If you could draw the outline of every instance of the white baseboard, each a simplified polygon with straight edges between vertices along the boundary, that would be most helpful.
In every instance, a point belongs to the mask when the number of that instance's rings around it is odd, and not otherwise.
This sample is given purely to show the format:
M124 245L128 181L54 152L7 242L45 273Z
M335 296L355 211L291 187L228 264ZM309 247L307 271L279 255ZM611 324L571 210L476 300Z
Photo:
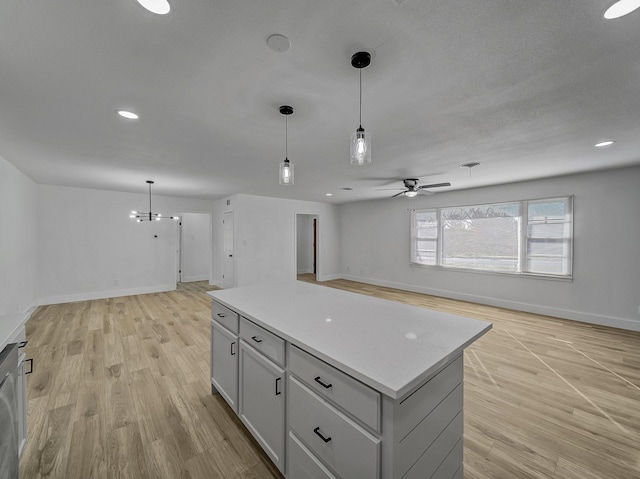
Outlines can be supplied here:
M58 304L63 303L101 299L126 296L173 291L177 289L175 283L174 284L162 285L146 287L115 290L92 292L72 294L70 295L52 296L43 298L40 298L39 303L41 305Z
M192 282L209 280L209 275L202 275L200 276L191 276L182 278L182 282Z
M317 281L328 281L333 280L340 279L344 278L344 276L339 274L329 274L331 275L327 275L317 276Z
M397 289L470 302L527 312L593 324L635 331L640 331L640 321L631 319L600 315L584 312L551 307L507 300L496 298L425 287L361 277L350 275L341 275L342 278L358 282Z

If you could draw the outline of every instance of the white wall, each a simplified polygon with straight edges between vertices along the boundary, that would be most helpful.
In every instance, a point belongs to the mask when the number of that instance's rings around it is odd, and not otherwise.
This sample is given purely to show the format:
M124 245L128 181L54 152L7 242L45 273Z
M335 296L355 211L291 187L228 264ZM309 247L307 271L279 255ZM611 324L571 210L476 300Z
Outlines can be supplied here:
M38 234L37 211L37 185L12 165L0 157L0 202L2 214L0 229L0 331L8 336L18 327L24 323L37 303L37 248ZM0 337L0 342L5 338Z
M177 224L171 220L137 223L127 216L132 209L144 211L148 210L148 195L123 193L89 189L40 185L38 189L38 216L40 236L37 249L39 278L38 295L41 304L46 304L171 290L175 289L176 277ZM210 211L213 207L213 201L158 196L153 195L154 212L171 215L181 211Z
M297 240L296 244L297 252L296 269L298 274L307 273L313 273L313 216L298 214L296 218L296 236Z
M222 285L222 213L227 210L234 210L234 251L236 279L236 286L243 286L262 282L292 280L296 278L296 214L318 215L318 255L317 276L320 281L337 278L340 274L339 251L338 206L321 203L262 197L240 194L218 201L214 210L213 220L214 240L214 284Z
M640 167L623 169L462 191L442 192L430 197L400 198L347 204L340 207L340 243L344 277L354 280L560 317L640 331L640 252ZM572 282L482 273L472 273L414 266L409 265L410 229L410 208L462 205L562 196L574 195L574 259L573 278Z
M211 239L211 213L199 213L185 212L180 214L182 226L182 262L181 266L183 282L188 282L206 280L210 280L211 258L212 254Z

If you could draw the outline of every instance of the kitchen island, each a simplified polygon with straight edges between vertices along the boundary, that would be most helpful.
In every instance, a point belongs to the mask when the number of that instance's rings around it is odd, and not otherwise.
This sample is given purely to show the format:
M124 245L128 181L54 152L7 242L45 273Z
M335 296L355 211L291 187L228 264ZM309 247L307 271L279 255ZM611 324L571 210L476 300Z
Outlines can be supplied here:
M221 394L287 478L367 478L394 479L419 477L462 478L463 391L463 349L492 328L490 323L307 283L294 281L285 283L253 286L212 292L211 376L212 390Z

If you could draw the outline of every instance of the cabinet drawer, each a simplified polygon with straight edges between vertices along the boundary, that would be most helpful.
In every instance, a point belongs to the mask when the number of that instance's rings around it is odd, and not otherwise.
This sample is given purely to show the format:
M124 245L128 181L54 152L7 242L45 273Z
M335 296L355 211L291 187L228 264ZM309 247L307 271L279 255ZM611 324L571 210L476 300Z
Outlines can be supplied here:
M380 439L376 438L290 375L289 380L289 404L288 409L289 427L308 447L310 451L343 478L378 479L380 469Z
M295 479L337 479L326 468L300 441L291 431L288 442L288 475Z
M303 381L313 390L322 396L331 400L375 431L380 431L380 393L372 389L353 378L294 346L289 349L289 371Z
M233 332L237 334L238 332L238 319L239 315L235 312L219 303L212 301L212 318L219 322Z
M284 340L270 332L241 316L240 323L240 336L249 344L267 356L281 366L284 366L285 344Z

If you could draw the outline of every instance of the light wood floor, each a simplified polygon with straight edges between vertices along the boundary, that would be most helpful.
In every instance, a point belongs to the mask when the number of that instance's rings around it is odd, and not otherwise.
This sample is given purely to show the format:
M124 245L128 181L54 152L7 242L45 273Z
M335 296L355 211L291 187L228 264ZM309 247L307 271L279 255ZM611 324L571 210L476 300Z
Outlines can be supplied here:
M187 478L264 479L281 477L220 396L210 395L209 370L209 302L204 292L212 288L203 282L184 284L174 292L39 307L27 324L27 355L34 358L35 371L28 379L29 441L21 462L21 478ZM465 351L465 478L519 478L640 479L640 334L345 281L336 279L324 285L491 321L494 329ZM314 281L308 275L301 280Z

